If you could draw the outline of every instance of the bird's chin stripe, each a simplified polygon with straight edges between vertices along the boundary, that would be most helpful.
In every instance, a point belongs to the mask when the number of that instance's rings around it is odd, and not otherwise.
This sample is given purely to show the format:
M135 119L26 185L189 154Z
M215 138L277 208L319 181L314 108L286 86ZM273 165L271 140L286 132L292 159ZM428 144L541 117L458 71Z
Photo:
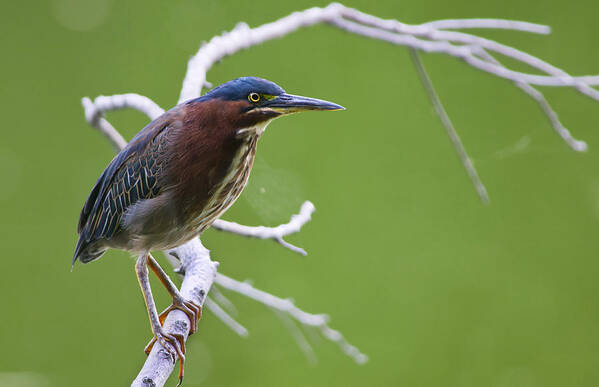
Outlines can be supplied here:
M282 109L278 109L270 107L255 107L245 112L247 113L244 114L255 115L259 116L260 115L270 117L277 117L285 113L286 112Z
M252 127L246 128L241 129L236 132L236 137L239 138L244 138L253 135L261 136L272 119L268 120L260 123Z

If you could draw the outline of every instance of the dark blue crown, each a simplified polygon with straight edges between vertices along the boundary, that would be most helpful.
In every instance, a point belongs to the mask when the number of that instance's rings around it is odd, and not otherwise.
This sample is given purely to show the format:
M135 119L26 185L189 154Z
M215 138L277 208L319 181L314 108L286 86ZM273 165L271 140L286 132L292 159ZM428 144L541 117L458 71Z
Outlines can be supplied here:
M257 77L241 77L223 84L213 89L201 98L204 99L215 99L215 98L232 101L237 100L245 100L250 93L254 92L260 94L274 95L277 96L285 93L284 89L273 82Z

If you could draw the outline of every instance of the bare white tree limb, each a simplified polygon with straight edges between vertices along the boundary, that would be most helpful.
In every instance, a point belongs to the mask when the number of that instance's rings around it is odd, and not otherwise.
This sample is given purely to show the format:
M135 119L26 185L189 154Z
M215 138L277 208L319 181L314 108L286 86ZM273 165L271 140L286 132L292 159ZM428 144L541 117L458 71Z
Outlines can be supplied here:
M292 215L290 222L275 227L255 226L247 226L232 222L219 219L213 223L212 227L218 230L224 231L243 236L261 239L271 239L291 250L305 256L308 253L303 249L286 242L283 238L288 235L299 232L302 226L310 220L311 216L315 209L314 205L309 201L305 201L301 206L299 214Z
M473 28L480 29L503 29L541 34L547 34L551 33L551 28L547 26L534 23L520 21L499 19L494 19L476 18L474 19L448 19L429 22L420 25L423 27L434 29L469 29Z
M116 152L118 152L126 146L127 142L113 126L104 118L100 114L100 109L97 109L93 102L88 97L83 97L82 102L87 121L90 125L96 127L110 142Z
M109 96L98 96L93 101L87 97L82 98L82 104L84 108L84 112L87 122L92 126L97 128L108 140L117 152L124 148L127 142L121 135L103 116L106 112L130 108L137 110L145 114L152 120L164 113L164 110L149 98L135 93L128 93Z
M149 98L135 93L128 93L126 94L108 96L99 96L94 99L93 104L90 104L91 101L87 101L88 106L85 112L88 122L92 123L105 112L110 111L132 108L144 113L151 119L157 118L165 111Z
M258 289L246 282L241 282L217 273L215 279L216 284L225 289L241 294L275 310L285 313L302 325L317 328L325 338L337 344L343 352L359 364L365 363L368 359L366 355L359 351L359 349L349 343L340 332L329 327L328 322L330 316L323 314L314 314L308 313L300 309L289 299L283 299Z
M424 52L441 53L462 59L469 65L497 76L511 80L546 86L573 86L590 97L599 100L599 93L587 87L599 84L599 76L572 77L564 71L522 51L474 35L436 29L435 22L426 23L419 25L410 25L393 20L384 20L337 3L333 3L323 8L314 7L300 12L295 12L274 22L251 28L244 23L240 23L231 31L215 37L201 47L197 54L190 59L180 96L179 103L199 95L206 82L206 73L216 63L224 58L244 49L287 35L299 29L321 23L327 23L352 33L398 45L410 47ZM486 48L541 70L549 75L534 75L508 69L502 66L479 59L472 51L471 46ZM463 28L497 28L521 30L538 33L549 33L549 27L534 24L493 19L465 19ZM459 19L438 22L456 28L461 28ZM423 40L416 37L423 37L431 40ZM457 46L451 43L463 44Z
M323 8L317 7L294 13L273 22L252 28L241 22L231 31L211 39L190 59L180 94L179 103L199 96L203 87L210 87L206 79L207 71L217 62L244 49L283 37L301 28L324 23L348 32L425 52L445 54L462 60L468 65L496 76L512 81L537 101L558 134L575 151L586 151L586 143L575 139L561 123L541 93L530 85L568 87L599 101L599 92L590 86L599 85L599 76L572 76L563 70L518 49L472 34L450 30L478 28L506 29L548 35L550 27L526 22L496 19L439 20L412 26L395 20L382 19L336 3ZM328 327L328 316L311 314L298 309L291 301L279 298L216 272L216 264L210 260L209 253L197 238L187 244L171 251L169 257L174 254L182 261L179 269L184 275L181 293L198 303L204 303L221 320L238 333L248 332L216 303L206 297L214 281L220 286L260 302L295 320L304 327L316 327L325 338L338 344L341 349L358 363L366 361L366 356L346 341L339 332ZM87 121L105 135L117 151L126 145L125 140L103 116L106 112L118 109L133 108L142 112L152 120L165 111L148 98L137 94L123 94L97 98L92 102L88 97L82 100ZM265 239L273 239L284 246L301 253L305 251L284 241L283 237L299 230L309 219L314 207L307 201L288 224L275 227L249 227L221 220L216 221L212 227L240 235ZM174 359L156 343L142 370L134 382L135 386L162 386L174 368ZM482 198L486 197L486 191L456 134L432 89L432 99L463 164ZM181 333L187 338L188 319L181 311L173 310L166 320L166 331ZM543 74L526 73L509 69L492 56L499 54L535 68ZM310 345L298 339L303 350ZM214 293L219 300L219 293Z
M149 98L135 93L107 96L97 96L93 102L87 97L82 98L82 104L84 108L85 116L89 124L99 129L102 134L104 134L117 152L126 146L127 142L120 134L103 116L105 112L128 108L132 108L140 111L145 114L152 120L161 115L165 111L161 108Z
M200 238L195 238L189 242L175 249L165 252L178 258L185 273L180 291L183 297L199 305L204 305L209 291L214 280L217 269L219 263L211 261L209 251L201 243ZM176 360L169 351L164 348L160 343L156 341L144 365L131 385L136 387L163 386L174 369ZM176 309L169 313L164 324L164 328L167 333L182 335L186 341L189 335L190 323L188 318L184 312Z
M397 45L410 47L427 53L443 53L463 60L473 67L505 79L543 86L573 86L580 92L594 99L599 101L599 92L588 85L595 84L595 77L573 77L564 72L552 70L553 66L545 66L546 62L515 49L508 50L504 55L544 71L550 71L555 74L550 76L530 74L512 70L500 65L482 60L473 53L480 47L490 48L488 44L482 44L486 39L480 38L480 44L464 45L457 46L447 41L432 41L419 39L414 35L399 34L363 25L342 19L335 19L330 22L343 30L374 39L388 42ZM456 37L467 35L462 33L453 32Z

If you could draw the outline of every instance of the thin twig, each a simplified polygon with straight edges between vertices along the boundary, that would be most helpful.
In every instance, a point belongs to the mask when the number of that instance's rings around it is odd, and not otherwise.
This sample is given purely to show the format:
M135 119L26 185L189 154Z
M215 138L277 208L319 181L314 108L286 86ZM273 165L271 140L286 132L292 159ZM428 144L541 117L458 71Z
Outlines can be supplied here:
M411 56L420 78L434 107L459 158L471 181L479 197L484 205L488 204L490 200L487 191L478 174L475 167L467 153L459 136L444 108L440 100L416 50L410 49Z
M236 316L238 315L238 311L233 302L228 299L220 290L216 285L211 288L211 298L217 303L225 310L231 315Z
M309 363L313 365L317 363L317 358L311 345L304 334L294 321L290 318L288 314L282 312L276 309L272 309L275 314L280 319L290 332L295 340L298 346L305 356Z
M215 302L211 298L207 298L206 303L207 308L218 318L227 326L237 334L242 337L247 337L249 334L248 330L242 325L239 323L223 309Z
M557 113L551 106L544 96L542 92L526 83L520 82L515 82L516 86L522 90L537 102L539 106L548 119L555 131L566 143L572 149L578 152L585 152L588 150L588 146L586 142L573 137L571 133L561 122ZM497 59L482 48L480 50L480 55L487 60L497 64L501 64Z

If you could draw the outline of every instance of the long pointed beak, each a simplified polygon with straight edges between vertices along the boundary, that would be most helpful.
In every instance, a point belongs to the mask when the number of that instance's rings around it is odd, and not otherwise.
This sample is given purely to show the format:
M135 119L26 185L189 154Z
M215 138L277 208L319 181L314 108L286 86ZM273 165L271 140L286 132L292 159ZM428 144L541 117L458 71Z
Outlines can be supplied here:
M284 114L309 110L345 110L344 107L328 101L312 98L294 95L284 93L269 101L263 104L264 107L271 108Z

